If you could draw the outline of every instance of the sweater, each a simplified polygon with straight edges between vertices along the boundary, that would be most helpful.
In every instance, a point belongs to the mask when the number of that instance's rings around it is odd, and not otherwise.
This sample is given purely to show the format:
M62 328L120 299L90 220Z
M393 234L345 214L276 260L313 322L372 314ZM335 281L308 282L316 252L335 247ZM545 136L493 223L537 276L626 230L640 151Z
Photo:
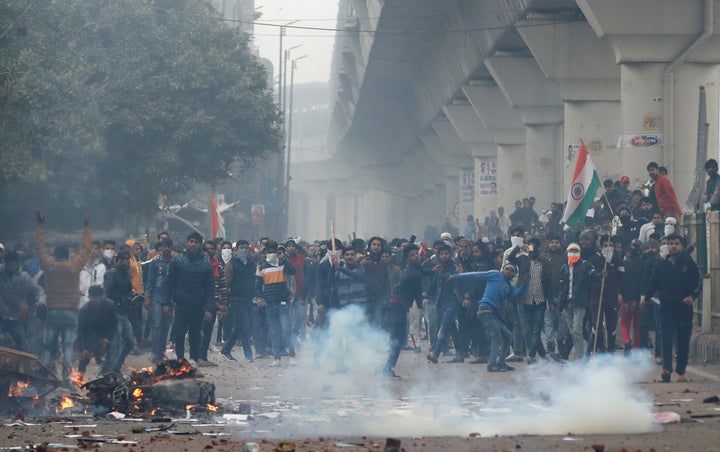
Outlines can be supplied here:
M58 260L51 255L45 245L45 230L43 225L39 225L36 231L36 247L44 273L44 284L47 297L47 305L49 309L77 309L80 297L79 289L80 273L87 262L91 251L91 232L89 227L84 227L82 235L82 247L72 260Z
M169 305L174 303L176 310L184 312L203 311L214 311L215 307L213 270L210 263L202 253L191 254L187 251L174 257L171 261L168 269L167 284L162 305Z

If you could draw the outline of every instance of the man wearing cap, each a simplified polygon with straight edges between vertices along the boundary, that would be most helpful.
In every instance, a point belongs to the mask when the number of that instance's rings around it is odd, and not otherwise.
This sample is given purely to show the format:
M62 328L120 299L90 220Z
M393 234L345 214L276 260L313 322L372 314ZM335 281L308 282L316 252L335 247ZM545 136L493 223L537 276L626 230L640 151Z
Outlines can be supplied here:
M633 193L629 188L630 184L630 178L627 176L621 176L620 181L620 186L617 191L620 195L621 200L626 206L630 206L632 201Z
M504 362L509 350L509 340L512 334L503 324L500 314L504 302L510 297L519 297L525 292L527 280L519 287L513 287L511 282L517 274L517 268L512 263L506 263L500 271L494 270L482 272L472 272L450 275L448 280L463 280L486 281L486 288L478 305L477 315L489 337L491 344L487 372L503 372L515 370Z

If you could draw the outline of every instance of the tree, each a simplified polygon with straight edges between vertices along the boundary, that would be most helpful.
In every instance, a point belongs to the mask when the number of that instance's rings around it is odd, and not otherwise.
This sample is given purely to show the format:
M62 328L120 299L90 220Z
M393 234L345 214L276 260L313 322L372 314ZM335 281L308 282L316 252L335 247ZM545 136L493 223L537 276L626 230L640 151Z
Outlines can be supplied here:
M0 139L0 182L4 205L13 200L33 209L44 197L47 203L83 209L89 206L108 220L133 217L143 219L152 218L159 194L176 198L198 183L210 184L225 179L231 165L247 165L280 149L279 114L266 87L266 72L249 50L247 35L222 23L209 2L199 0L126 0L119 2L104 0L37 0L23 16L28 32L24 39L9 33L0 43L0 110L4 114ZM2 29L22 12L26 2L11 1L2 7Z

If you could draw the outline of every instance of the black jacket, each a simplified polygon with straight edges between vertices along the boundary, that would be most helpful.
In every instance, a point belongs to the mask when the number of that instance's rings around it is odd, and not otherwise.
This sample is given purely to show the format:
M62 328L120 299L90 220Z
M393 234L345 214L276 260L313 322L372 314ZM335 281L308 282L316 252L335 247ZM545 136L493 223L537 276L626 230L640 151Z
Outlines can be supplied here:
M595 267L587 260L582 259L573 265L572 291L570 291L570 270L568 264L564 265L561 270L560 288L561 286L560 308L563 309L570 307L580 307L587 308L590 303L591 291L592 283L602 277L601 273L595 271Z
M114 303L118 314L127 316L130 309L130 303L132 296L132 285L131 276L127 268L113 268L106 273L104 277L104 287L106 297Z
M200 251L195 256L185 252L171 259L168 270L167 283L167 289L164 295L163 305L174 303L175 309L183 312L202 311L214 311L215 307L214 286L214 276L211 264Z
M682 303L683 298L690 296L697 299L701 286L701 282L699 270L692 257L685 253L680 253L674 263L668 258L662 260L655 266L648 286L645 293L646 298L649 298L657 292L662 305Z

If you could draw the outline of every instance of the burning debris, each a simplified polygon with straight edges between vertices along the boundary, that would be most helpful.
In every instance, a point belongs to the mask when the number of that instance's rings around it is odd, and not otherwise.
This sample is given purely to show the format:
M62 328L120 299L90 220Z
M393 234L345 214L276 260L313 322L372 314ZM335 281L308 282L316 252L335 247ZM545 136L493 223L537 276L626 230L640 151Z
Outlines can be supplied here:
M127 377L112 372L86 382L82 373L74 372L69 379L76 385L75 392L61 394L44 401L45 396L59 386L60 382L38 361L36 356L9 349L0 349L0 360L4 365L0 371L0 389L3 400L13 402L0 404L9 412L26 412L38 415L54 414L74 417L92 415L105 415L112 412L143 418L161 417L173 413L191 412L196 417L208 417L220 409L215 403L215 384L197 379L199 374L187 360L163 360L157 366L134 371Z

